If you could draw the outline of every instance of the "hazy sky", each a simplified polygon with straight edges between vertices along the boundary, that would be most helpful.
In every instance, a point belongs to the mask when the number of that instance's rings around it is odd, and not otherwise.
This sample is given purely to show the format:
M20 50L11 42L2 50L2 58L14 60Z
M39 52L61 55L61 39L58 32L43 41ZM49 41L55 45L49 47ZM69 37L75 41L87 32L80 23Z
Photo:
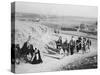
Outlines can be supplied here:
M85 17L89 17L96 18L98 15L97 16L98 8L94 6L85 6L73 5L69 5L65 4L67 5L63 4L65 5L59 4L53 4L39 3L33 3L29 2L31 3L27 2L16 2L16 12L20 12L31 13L46 14L53 15L68 16L76 16Z

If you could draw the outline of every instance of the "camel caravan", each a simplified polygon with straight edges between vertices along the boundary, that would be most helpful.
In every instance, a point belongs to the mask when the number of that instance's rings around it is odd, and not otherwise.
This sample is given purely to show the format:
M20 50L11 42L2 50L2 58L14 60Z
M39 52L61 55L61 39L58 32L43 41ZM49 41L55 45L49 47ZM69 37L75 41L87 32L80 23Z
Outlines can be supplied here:
M26 62L24 63L37 64L43 63L43 61L41 57L40 50L38 48L34 48L34 47L30 42L31 37L30 35L28 39L23 45L21 49L19 45L20 44L12 44L11 49L11 53L12 57L11 55L12 59L11 57L12 61L11 59L12 64L20 64L20 63L22 59ZM78 39L75 39L74 36L72 36L70 41L68 42L67 38L62 44L62 38L60 35L57 41L55 41L56 45L56 49L57 49L60 55L68 56L69 55L73 55L75 53L79 53L81 51L82 54L86 53L88 51L89 52L90 51L91 41L89 38L83 37L78 37Z

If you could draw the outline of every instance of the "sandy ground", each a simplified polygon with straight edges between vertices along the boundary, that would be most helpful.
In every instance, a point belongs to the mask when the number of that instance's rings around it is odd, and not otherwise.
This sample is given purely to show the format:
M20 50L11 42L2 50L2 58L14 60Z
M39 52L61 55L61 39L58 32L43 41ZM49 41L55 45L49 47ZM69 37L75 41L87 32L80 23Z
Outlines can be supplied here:
M37 72L43 72L52 71L56 71L70 63L72 63L72 62L80 60L84 58L97 55L97 50L96 46L97 48L96 40L94 40L93 44L92 42L91 51L90 52L83 54L80 53L72 55L66 56L60 59L51 58L53 57L51 56L52 57L46 56L43 57L43 62L44 63L35 65L30 64L26 63L28 64L22 63L20 65L16 65L16 69L15 72L18 73L22 73Z
M75 62L73 61L78 61L87 57L88 57L92 56L97 55L97 41L96 39L92 39L92 45L90 51L90 52L83 54L81 54L81 52L77 54L67 56L63 57L60 55L56 55L56 57L59 56L57 57L61 57L61 59L57 59L52 56L49 56L47 53L47 55L42 53L42 57L43 63L39 64L31 65L33 64L26 63L22 63L18 65L15 66L15 72L18 73L23 73L38 72L42 72L53 71L57 71L61 70L61 68L69 64L70 63ZM16 27L17 35L15 35L19 37L16 37L17 42L20 43L20 42L23 43L27 38L29 34L31 34L33 38L33 43L39 41L37 42L41 45L38 45L40 48L41 51L44 51L44 48L42 48L39 46L43 46L43 44L48 43L48 41L54 40L57 39L56 35L52 33L48 32L50 31L51 31L51 30L44 26L44 27L41 25L36 23L36 24L24 22L17 22L16 20ZM69 41L72 35L62 34L61 35L63 38L64 41L66 38L66 36ZM47 41L44 39L48 39ZM42 42L41 44L39 43ZM28 33L29 32L31 33Z

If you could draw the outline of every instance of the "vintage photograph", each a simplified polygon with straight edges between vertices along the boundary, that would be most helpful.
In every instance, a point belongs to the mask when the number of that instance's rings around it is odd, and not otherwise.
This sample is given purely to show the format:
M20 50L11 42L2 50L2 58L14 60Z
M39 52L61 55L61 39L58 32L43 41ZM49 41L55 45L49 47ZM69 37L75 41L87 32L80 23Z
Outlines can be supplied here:
M54 4L44 3L24 2L15 2L10 6L12 6L11 13L11 38L11 67L14 73L26 73L43 72L62 71L76 70L87 69L96 69L98 66L97 58L98 54L97 50L98 44L97 46L98 41L97 37L98 31L98 8L95 6L72 5L68 4Z

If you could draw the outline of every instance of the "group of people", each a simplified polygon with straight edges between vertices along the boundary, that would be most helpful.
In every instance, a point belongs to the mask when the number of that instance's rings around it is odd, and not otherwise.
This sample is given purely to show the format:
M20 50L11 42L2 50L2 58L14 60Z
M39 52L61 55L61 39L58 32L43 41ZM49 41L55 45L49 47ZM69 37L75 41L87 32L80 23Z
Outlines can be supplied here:
M74 36L72 36L70 41L68 42L67 38L62 44L62 37L60 36L58 40L54 42L56 42L56 47L59 51L60 55L61 54L73 55L74 53L78 53L81 49L81 51L83 54L86 53L87 50L90 51L91 41L89 38L83 37L78 37L78 39L75 39Z
M27 63L35 64L42 63L43 62L41 57L40 50L38 48L34 48L32 44L30 42L31 37L29 35L29 39L23 44L22 48L20 48L19 44L12 44L11 47L11 60L12 64L16 63L19 64L22 59ZM63 43L62 41L62 37L60 36L58 40L54 42L56 42L56 47L59 51L60 54L69 55L73 55L74 53L78 53L81 49L81 51L83 54L86 53L87 49L88 50L90 51L91 41L89 38L83 37L78 37L78 39L75 39L74 36L72 36L70 41L68 42L67 38Z
M11 60L12 64L15 63L19 64L22 59L27 63L35 64L42 63L43 62L41 57L39 49L33 47L33 46L30 42L30 36L29 39L23 44L22 48L20 48L19 44L14 45L16 44L12 44L11 51Z

